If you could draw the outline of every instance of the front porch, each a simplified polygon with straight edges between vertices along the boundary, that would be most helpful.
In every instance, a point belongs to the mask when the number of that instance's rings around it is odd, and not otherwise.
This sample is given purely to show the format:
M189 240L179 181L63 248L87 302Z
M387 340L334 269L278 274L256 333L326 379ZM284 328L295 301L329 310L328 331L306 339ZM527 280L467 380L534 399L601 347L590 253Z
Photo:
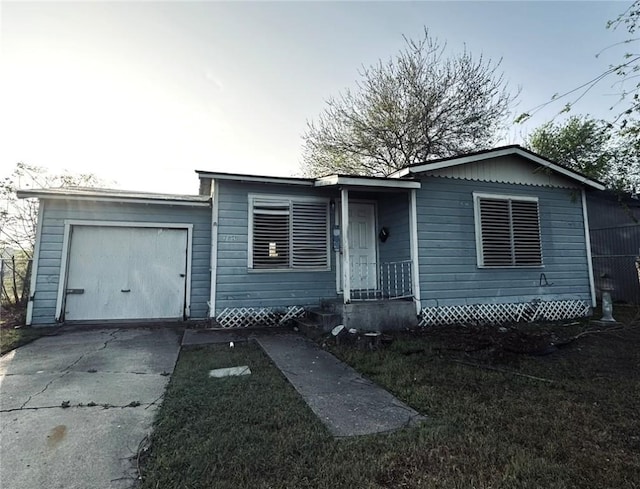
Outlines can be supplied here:
M385 181L384 185L372 186L370 178L339 178L334 182L340 195L331 201L332 217L332 247L335 254L336 288L336 297L320 301L319 307L309 308L308 314L324 332L339 324L360 330L369 331L395 330L418 326L417 317L421 311L419 285L415 190L420 183L403 181Z
M362 301L387 301L394 300L413 301L415 316L421 311L420 303L418 259L418 241L416 223L416 189L420 184L416 182L399 181L386 181L383 186L371 186L370 178L338 178L330 183L338 187L340 197L331 201L333 213L332 245L335 254L336 290L344 305Z

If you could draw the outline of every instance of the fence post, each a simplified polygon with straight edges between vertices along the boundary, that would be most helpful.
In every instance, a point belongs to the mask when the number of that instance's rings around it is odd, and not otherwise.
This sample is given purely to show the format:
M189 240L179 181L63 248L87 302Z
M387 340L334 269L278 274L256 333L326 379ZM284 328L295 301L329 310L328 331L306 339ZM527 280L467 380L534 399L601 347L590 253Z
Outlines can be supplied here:
M2 295L4 292L4 266L5 260L1 258L0 259L0 302L2 299Z

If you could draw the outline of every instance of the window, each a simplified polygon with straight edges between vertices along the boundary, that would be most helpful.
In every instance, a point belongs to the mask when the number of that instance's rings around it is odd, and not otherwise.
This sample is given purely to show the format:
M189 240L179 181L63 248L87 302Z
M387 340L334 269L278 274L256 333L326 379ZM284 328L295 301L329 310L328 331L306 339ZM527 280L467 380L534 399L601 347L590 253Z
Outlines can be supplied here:
M508 267L538 267L543 265L541 245L538 202L538 198L492 195L474 193L474 206L476 229L476 242L479 267L503 268Z
M252 195L249 198L249 268L271 270L283 269L310 270L329 270L329 224L328 213L329 203L326 199L275 197Z

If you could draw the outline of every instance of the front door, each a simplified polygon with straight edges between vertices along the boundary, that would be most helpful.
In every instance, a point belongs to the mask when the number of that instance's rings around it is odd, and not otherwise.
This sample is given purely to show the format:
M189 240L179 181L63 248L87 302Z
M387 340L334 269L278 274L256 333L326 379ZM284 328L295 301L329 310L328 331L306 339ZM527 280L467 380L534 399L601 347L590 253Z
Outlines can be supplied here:
M349 257L351 272L350 277L352 290L377 289L377 257L375 223L375 205L371 203L353 203L349 202Z

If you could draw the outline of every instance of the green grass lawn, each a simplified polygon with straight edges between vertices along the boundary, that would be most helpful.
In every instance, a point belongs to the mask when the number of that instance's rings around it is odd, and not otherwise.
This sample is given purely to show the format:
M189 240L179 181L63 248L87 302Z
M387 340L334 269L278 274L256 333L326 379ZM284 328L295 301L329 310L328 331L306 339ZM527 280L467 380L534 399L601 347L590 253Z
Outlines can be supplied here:
M29 327L24 327L16 329L12 328L6 328L0 327L0 355L8 352L16 348L32 341L40 337L43 333L41 330Z
M585 337L547 356L495 355L459 346L470 344L464 330L440 328L418 335L398 335L392 343L375 352L342 347L333 352L431 419L424 425L392 434L334 440L266 356L253 344L183 350L158 415L150 454L144 466L143 488L428 488L640 488L640 333L637 329ZM209 380L208 369L249 364L252 376ZM501 372L460 364L456 360L498 367ZM516 376L513 372L536 376L551 382Z
M28 327L24 326L25 312L25 307L13 306L5 307L4 305L0 307L0 355L4 354L16 348L32 341L43 335L45 330Z

